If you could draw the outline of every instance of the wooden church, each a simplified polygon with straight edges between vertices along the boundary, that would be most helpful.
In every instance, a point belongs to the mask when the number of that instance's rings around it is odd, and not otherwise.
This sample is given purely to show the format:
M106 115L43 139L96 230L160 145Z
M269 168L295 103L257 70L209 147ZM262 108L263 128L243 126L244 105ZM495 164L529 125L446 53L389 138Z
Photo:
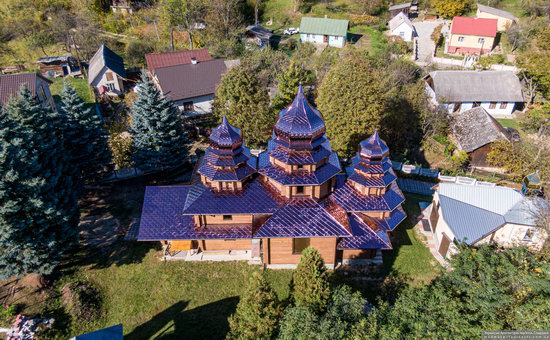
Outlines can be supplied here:
M401 206L405 198L396 183L396 176L391 167L388 148L377 132L359 145L359 150L346 174L341 167L338 156L331 148L321 113L309 104L301 86L292 104L280 112L266 151L255 158L246 146L240 130L230 124L226 118L210 134L210 144L198 167L199 181L191 185L165 186L151 186L146 188L141 220L136 235L137 241L162 241L166 259L182 259L190 261L213 261L246 260L273 268L291 268L297 264L304 249L311 246L319 251L328 267L333 267L340 263L345 264L363 263L381 259L381 250L392 249L389 235L406 216Z

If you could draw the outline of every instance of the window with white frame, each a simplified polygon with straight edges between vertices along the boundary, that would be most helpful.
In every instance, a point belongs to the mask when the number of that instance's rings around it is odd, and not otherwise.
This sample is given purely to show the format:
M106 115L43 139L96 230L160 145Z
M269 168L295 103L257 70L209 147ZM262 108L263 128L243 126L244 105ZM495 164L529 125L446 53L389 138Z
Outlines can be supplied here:
M115 84L113 83L106 83L106 85L110 92L111 91L115 91L116 89Z
M463 36L459 36L458 38L458 42L464 42L464 37Z
M484 42L484 38L478 38L478 42L479 44L483 44Z

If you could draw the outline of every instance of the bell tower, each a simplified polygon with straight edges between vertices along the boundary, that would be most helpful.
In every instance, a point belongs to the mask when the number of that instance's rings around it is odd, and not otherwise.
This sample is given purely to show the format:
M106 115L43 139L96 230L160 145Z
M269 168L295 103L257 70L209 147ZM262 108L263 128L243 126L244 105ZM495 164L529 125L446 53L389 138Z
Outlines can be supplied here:
M256 157L251 156L248 148L244 145L242 137L241 130L229 124L228 120L224 116L220 125L211 131L210 138L210 144L197 171L200 174L201 182L212 189L218 191L232 191L241 190L245 181L256 172Z
M305 97L302 86L300 85L296 96L291 105L280 111L278 119L273 131L272 137L268 143L268 150L259 156L259 172L263 178L278 190L280 194L288 198L312 198L318 200L324 198L331 192L335 182L334 177L341 169L337 154L331 149L329 141L326 136L326 128L320 112L311 106Z

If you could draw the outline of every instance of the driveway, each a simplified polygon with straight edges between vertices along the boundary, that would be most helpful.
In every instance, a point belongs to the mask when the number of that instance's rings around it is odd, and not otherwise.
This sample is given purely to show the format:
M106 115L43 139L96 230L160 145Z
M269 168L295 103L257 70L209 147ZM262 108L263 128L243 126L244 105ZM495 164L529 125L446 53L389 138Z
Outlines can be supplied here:
M437 21L425 21L413 22L417 35L418 57L416 61L419 65L425 65L431 63L435 49L435 44L431 37L432 32L434 31L435 27L444 22L437 19Z

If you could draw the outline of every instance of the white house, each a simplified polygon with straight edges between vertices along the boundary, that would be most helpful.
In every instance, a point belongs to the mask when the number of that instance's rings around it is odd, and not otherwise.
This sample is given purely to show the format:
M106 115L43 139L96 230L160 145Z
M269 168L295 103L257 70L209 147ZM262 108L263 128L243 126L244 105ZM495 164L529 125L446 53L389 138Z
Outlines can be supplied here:
M307 42L317 44L322 44L334 47L342 48L345 44L347 37L347 31L349 24L348 20L344 20L324 18L302 17L300 28L300 37L302 42Z
M156 68L153 75L153 79L164 95L168 97L181 111L187 115L206 114L212 112L212 103L214 96L215 90L220 81L222 76L231 65L231 61L225 61L222 59L215 59L203 61L202 62L195 59L192 63Z
M390 34L393 36L397 36L401 37L405 41L412 41L415 35L415 31L414 27L412 23L407 16L403 12L399 12L396 16L391 19L388 23Z
M457 243L463 243L469 246L474 246L486 243L496 243L504 247L522 245L538 251L543 245L547 236L546 232L536 226L535 210L540 206L534 201L541 198L531 198L524 196L514 189L498 186L494 187L448 183L443 182L439 184L433 200L429 222L437 250L441 256L446 257L457 252Z
M434 105L443 107L450 113L463 112L475 107L482 106L492 117L511 117L514 111L523 104L523 98L521 84L518 77L511 71L435 71L430 73L424 78L426 90Z
M123 81L126 76L123 59L103 44L102 44L98 50L90 60L88 74L88 82L95 90L99 94L121 95L124 91L124 85Z

